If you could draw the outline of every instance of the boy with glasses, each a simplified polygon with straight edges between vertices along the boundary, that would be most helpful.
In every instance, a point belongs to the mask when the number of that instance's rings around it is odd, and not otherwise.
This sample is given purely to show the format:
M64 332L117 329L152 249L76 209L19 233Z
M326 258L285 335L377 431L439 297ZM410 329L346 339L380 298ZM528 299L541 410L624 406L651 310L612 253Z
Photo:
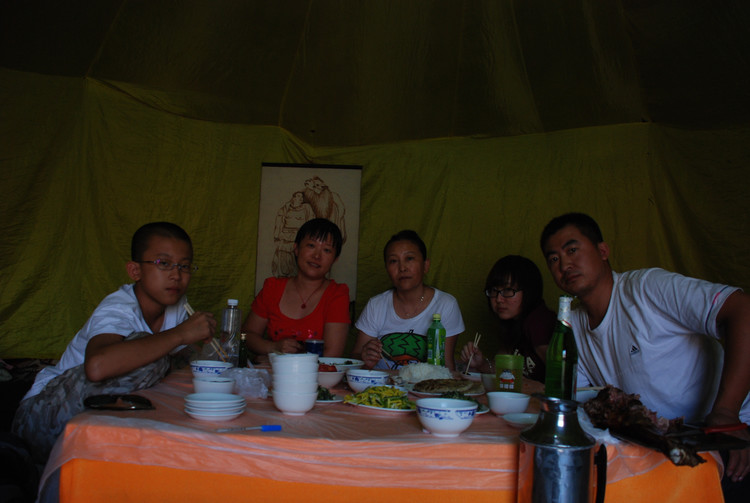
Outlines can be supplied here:
M110 393L126 393L152 386L168 373L171 356L191 344L210 339L215 331L216 321L211 313L197 312L188 318L185 312L186 292L194 268L192 243L186 232L177 225L166 222L153 222L139 228L131 240L131 259L126 265L127 273L135 283L124 285L105 298L69 344L56 366L43 369L20 404L11 429L28 443L36 462L44 463L57 437L71 417L83 410L83 399L91 395Z

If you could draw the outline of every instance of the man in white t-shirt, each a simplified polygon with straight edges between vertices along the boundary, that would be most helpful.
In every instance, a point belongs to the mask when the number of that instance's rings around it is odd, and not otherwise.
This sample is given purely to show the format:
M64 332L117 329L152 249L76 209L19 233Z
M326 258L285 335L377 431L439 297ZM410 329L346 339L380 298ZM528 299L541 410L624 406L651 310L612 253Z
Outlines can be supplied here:
M667 418L683 417L688 421L702 421L715 425L750 421L750 296L736 288L686 277L659 269L648 269L617 273L612 271L608 259L610 252L595 221L586 214L568 213L550 221L543 231L540 242L549 269L557 285L563 290L579 299L580 305L571 318L579 353L579 386L612 384L628 393L638 393L646 406ZM729 484L746 497L746 488L737 489L750 470L750 449L730 451L723 484L726 498Z
M186 300L185 295L194 267L192 242L183 228L168 222L154 222L141 226L133 236L131 244L131 260L126 263L127 273L135 283L123 286L103 300L81 330L76 334L56 366L44 369L38 374L32 387L20 404L13 421L12 431L27 442L35 461L43 465L55 440L69 419L83 409L82 400L89 394L133 391L157 383L169 369L168 355L188 345L210 339L215 331L216 321L211 313L197 312L187 318L183 310Z

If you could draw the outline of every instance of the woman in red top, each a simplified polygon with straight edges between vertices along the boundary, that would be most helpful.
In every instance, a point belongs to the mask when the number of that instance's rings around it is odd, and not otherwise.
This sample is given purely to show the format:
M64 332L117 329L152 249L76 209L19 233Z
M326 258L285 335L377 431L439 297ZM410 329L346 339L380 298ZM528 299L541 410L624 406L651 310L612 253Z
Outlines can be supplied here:
M349 293L348 286L327 278L332 266L340 255L343 241L341 232L335 224L325 219L317 218L304 223L297 233L293 249L297 265L297 275L289 278L267 278L262 289L253 302L250 313L243 324L248 349L258 355L265 355L271 352L296 353L305 351L304 339L322 339L324 343L324 356L339 357L343 355L350 321L349 312Z

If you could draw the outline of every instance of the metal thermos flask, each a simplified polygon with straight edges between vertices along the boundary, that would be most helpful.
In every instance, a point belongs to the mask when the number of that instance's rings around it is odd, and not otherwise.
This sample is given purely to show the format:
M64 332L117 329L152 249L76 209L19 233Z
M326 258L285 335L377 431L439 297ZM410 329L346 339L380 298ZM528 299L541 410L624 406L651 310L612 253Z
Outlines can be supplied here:
M598 453L594 454L596 441L582 429L578 420L577 402L535 394L541 403L541 410L536 423L520 434L518 485L517 503L584 503L603 502L606 483L606 447L602 445ZM594 465L596 461L596 480L594 476Z

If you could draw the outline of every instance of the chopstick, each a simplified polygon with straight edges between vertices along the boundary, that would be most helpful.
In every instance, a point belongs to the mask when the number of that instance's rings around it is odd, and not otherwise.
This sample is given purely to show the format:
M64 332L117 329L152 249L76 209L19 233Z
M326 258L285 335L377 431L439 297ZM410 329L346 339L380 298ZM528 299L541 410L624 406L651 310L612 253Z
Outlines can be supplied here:
M470 356L465 370L463 374L468 376L471 363L471 361L475 353L478 346L478 344L481 339L481 334L477 332L476 331L473 344L474 346L474 350Z
M391 369L395 369L397 364L396 363L393 357L386 351L381 348L381 356L383 356L385 360L385 356L393 362L391 365L390 363Z
M216 339L212 337L210 343L219 356L223 362L227 361L228 356ZM189 303L185 302L183 306L184 309L189 316L191 316L196 312Z

